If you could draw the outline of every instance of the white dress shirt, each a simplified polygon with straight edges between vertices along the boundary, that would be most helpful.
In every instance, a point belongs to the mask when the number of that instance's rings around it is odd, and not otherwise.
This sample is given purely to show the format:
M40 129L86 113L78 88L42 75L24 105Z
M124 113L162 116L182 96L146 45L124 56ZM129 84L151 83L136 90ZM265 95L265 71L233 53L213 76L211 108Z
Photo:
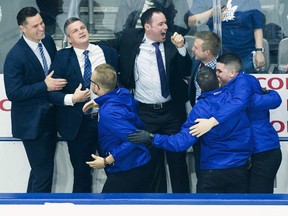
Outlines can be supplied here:
M89 50L89 54L88 52L90 63L91 61L92 74L94 69L94 68L101 64L106 63L105 57L103 51L98 45L90 44L86 50ZM80 49L76 48L73 47L74 50L76 54L81 71L83 77L84 73L85 60L85 56L83 53L85 50ZM64 104L67 106L74 106L72 99L73 94L66 94L64 100ZM93 99L97 98L98 96L93 93L91 89L90 90L91 94L90 98ZM93 111L96 111L98 109L93 109Z
M156 41L153 41L145 36L142 43L139 47L140 51L135 60L134 72L135 82L135 99L143 103L149 104L162 103L166 102L172 99L170 95L166 98L163 97L161 93L161 86L159 73L158 68L156 55L155 51L155 47L151 44ZM165 56L164 47L163 43L160 43L159 48L161 52L162 57L166 73L167 73L166 68ZM186 54L186 49L186 47L178 48L178 52L183 56L187 55Z
M44 68L43 61L41 56L40 51L38 47L38 43L35 42L30 40L24 35L23 34L23 38L28 45L32 50L37 57L42 66L42 68ZM42 43L44 55L46 59L47 63L48 69L50 69L51 63L51 59L47 50L46 49L44 44L40 41Z

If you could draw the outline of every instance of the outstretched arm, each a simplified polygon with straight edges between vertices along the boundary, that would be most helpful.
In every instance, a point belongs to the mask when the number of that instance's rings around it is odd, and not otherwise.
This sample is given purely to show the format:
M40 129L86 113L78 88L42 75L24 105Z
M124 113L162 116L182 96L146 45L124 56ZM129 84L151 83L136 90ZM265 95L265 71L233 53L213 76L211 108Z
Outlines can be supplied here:
M202 13L192 15L188 17L188 26L191 28L192 27L201 25L207 22L213 15L213 8L210 9Z
M251 102L251 108L253 108L255 110L266 110L275 109L279 107L281 105L282 101L281 97L280 96L277 91L273 90L266 90L264 94L254 94L254 95Z
M152 145L157 148L160 148L175 152L177 152L184 151L188 149L197 141L197 137L189 135L189 125L194 124L195 116L193 112L194 111L191 111L187 120L183 125L179 133L172 135L170 135L152 134L147 131L141 130L136 131L133 133L128 135L128 141L129 141L134 144L145 144L145 146L149 149Z
M199 137L211 130L212 128L220 123L227 121L233 116L238 114L241 110L245 110L248 106L252 97L253 93L252 83L246 75L242 74L238 74L235 80L230 80L233 82L227 84L229 89L228 91L232 91L233 95L231 99L224 104L222 106L210 119L206 119L200 118L195 121L197 124L193 125L190 129L190 134L194 136Z
M209 118L211 119L205 119L199 118L201 119L196 119L195 122L198 123L194 125L189 128L190 129L189 133L193 136L199 137L211 130L214 126L218 125L220 123L213 117Z
M154 135L151 133L147 131L143 130L136 130L135 132L128 135L128 141L134 144L144 144L147 149L151 149L152 147L152 143L154 139Z

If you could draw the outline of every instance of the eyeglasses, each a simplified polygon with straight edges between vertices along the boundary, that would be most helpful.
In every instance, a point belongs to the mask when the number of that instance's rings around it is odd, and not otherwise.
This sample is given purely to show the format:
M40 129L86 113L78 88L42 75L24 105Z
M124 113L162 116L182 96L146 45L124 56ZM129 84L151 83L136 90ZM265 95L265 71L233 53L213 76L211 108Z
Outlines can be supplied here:
M90 79L90 82L96 85L96 87L97 85L99 89L100 88L99 84Z

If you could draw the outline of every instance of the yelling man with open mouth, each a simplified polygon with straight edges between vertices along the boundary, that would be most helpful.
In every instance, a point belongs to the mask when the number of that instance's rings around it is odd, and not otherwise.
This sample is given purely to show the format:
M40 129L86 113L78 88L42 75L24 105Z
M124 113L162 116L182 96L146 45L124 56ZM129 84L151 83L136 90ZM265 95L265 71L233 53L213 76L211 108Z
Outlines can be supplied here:
M166 21L165 15L159 10L155 8L150 8L143 13L141 17L141 24L143 28L132 28L123 30L121 34L117 34L117 38L104 42L117 49L119 53L119 64L120 68L119 79L119 84L133 91L134 97L139 103L139 111L140 117L144 124L146 130L150 132L170 135L179 132L182 124L186 119L185 103L188 99L187 92L188 94L187 84L182 80L190 73L191 65L191 59L184 46L184 39L181 34L169 32ZM186 152L175 153L153 148L150 151L151 155L150 168L150 175L146 178L152 178L151 192L166 193L167 188L164 158L166 154L167 162L169 166L170 179L173 193L188 193L190 192L186 158Z

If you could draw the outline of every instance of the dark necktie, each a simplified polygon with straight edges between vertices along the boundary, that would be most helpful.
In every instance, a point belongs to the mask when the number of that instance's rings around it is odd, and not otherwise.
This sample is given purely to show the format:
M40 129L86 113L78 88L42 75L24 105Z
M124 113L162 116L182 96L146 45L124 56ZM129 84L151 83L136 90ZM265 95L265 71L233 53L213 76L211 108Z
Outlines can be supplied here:
M90 51L86 50L83 53L85 56L84 73L83 77L84 81L84 87L89 88L90 86L90 81L92 72L91 63L89 59L88 52Z
M48 67L47 60L46 60L43 49L42 43L39 43L38 46L42 60L43 66L43 68L45 76L47 76L49 68L48 70Z
M160 75L161 89L162 96L165 98L167 98L169 95L168 82L167 84L166 74L162 57L161 52L159 48L160 43L159 42L155 42L151 44L155 47L155 49L156 55L158 68L159 74Z
M196 72L195 75L195 81L196 79L196 78L198 74L199 71L201 71L199 70L205 66L205 65L202 61L199 65L199 67L198 67Z

